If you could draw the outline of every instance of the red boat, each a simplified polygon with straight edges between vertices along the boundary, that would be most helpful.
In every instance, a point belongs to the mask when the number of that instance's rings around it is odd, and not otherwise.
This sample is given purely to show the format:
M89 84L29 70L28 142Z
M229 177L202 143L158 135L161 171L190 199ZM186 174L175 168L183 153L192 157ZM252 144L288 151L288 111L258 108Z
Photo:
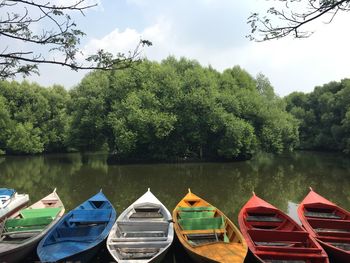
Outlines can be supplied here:
M252 198L244 205L239 214L238 219L241 231L247 242L249 248L254 255L260 262L273 263L277 262L290 263L329 263L328 256L319 244L299 225L287 215L275 207L253 194Z
M332 259L338 263L350 263L350 213L344 209L326 199L315 192L310 187L310 192L300 204L298 210L298 215L305 229L309 232L311 236L316 238Z

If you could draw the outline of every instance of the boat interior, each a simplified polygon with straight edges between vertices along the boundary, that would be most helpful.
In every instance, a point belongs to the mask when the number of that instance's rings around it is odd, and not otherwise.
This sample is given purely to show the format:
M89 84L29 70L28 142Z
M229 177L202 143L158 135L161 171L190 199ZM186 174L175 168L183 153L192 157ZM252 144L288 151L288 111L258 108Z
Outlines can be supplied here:
M109 223L112 212L111 206L109 202L103 201L88 201L81 206L80 209L76 209L71 211L68 217L58 225L46 241L44 245L48 245L61 242L94 242L100 235L104 230L107 224Z
M10 218L4 221L1 225L1 241L6 242L22 242L27 239L37 235L39 233L44 229L55 219L60 212L62 208L52 207L54 208L47 208L33 209L29 208L21 210L16 218Z
M112 253L116 254L118 259L126 260L130 259L141 260L145 260L150 259L160 252L169 245L170 241L168 241L169 224L171 223L163 207L160 205L152 203L143 203L139 204L135 204L122 220L118 221L114 234L109 240L108 244Z
M257 255L266 262L276 263L279 262L293 263L297 262L310 263L314 263L325 262L325 256L320 255L321 249L310 239L309 234L283 214L279 210L270 208L260 207L247 209L247 210L244 216L244 221L247 227L247 232L255 246L256 252ZM278 259L283 257L283 261ZM290 258L288 261L288 254Z
M233 228L230 224L227 224L226 220L222 213L218 211L215 207L211 206L196 206L192 207L177 207L177 220L183 237L190 245L194 247L202 245L207 245L211 243L222 242L226 243L235 242L240 242Z
M304 215L311 227L313 228L317 235L317 238L323 241L328 243L333 246L343 250L350 251L350 219L348 215L344 212L336 207L332 206L304 206Z
M153 204L149 204L143 205L145 204L141 204L139 205L135 205L134 204L133 209L131 209L128 215L128 219L132 221L149 220L157 220L161 221L166 220L166 216L161 206Z
M163 249L169 245L170 241L168 241L169 221L159 221L159 216L155 215L155 220L150 220L149 216L147 221L118 221L117 227L114 235L110 239L108 244L112 252L117 254L119 258L124 260L131 259L149 259L153 257Z

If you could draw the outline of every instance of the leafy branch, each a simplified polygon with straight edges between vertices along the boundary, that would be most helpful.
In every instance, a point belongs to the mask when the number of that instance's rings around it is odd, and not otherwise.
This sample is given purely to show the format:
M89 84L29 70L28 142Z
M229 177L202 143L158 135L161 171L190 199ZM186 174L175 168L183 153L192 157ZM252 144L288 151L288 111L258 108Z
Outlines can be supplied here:
M77 55L82 53L79 47L81 37L85 36L85 33L78 29L70 14L73 12L79 12L83 15L85 15L84 11L97 5L87 5L85 0L78 0L69 5L64 5L60 4L56 5L50 2L42 2L31 0L0 0L0 8L1 12L0 21L0 39L1 43L10 43L0 51L0 79L5 79L20 74L27 76L33 73L38 74L38 64L54 64L68 67L73 70L96 69L105 70L120 69L130 67L133 63L141 60L141 48L152 45L151 41L141 40L134 50L127 53L118 53L114 55L103 50L98 50L96 54L90 55L86 57L84 62L78 62ZM23 50L13 50L13 48L18 42L22 43ZM56 54L57 58L47 55L42 54ZM32 30L33 26L36 26L37 30ZM42 52L35 51L43 49L46 50Z
M329 15L324 23L331 23L336 15L340 12L346 12L350 11L350 0L279 0L285 3L285 9L276 9L274 6L269 8L266 15L262 16L258 13L254 13L248 17L247 22L251 27L251 32L247 37L251 40L260 42L270 40L283 38L291 35L296 38L308 38L313 32L305 29L306 25L327 15Z

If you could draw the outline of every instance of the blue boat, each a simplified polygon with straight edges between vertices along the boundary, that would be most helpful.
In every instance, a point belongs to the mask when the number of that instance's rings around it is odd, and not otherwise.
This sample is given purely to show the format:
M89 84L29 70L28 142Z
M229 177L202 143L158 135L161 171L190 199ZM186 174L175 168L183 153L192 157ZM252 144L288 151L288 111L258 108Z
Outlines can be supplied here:
M116 212L112 205L102 192L100 192L92 197L64 216L61 220L42 240L38 245L37 252L41 262L62 262L60 261L86 262L90 260L98 251L101 246L108 235L116 219Z

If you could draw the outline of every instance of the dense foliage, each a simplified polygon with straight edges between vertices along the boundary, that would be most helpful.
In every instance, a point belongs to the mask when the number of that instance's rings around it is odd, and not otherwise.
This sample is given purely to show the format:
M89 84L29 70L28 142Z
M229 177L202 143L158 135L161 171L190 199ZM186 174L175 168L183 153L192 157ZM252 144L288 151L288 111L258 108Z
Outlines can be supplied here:
M338 151L342 151L346 153L350 153L350 80L346 79L339 82L331 82L320 87L316 87L312 93L306 94L298 92L294 92L285 98L287 105L287 110L299 120L300 124L300 148L305 149L309 149Z
M91 150L108 149L121 158L131 159L218 158L247 158L259 150L271 152L280 152L293 149L298 142L298 123L292 115L286 112L283 100L276 96L268 79L261 74L254 78L244 70L237 66L220 73L209 67L202 67L198 62L185 59L176 60L172 56L160 63L145 61L133 69L111 72L96 71L86 76L78 86L68 92L61 87L41 88L34 84L1 82L0 87L0 148L11 153L34 153L52 151L61 151L71 147L80 150Z
M65 148L65 142L69 126L70 117L67 113L67 104L70 100L70 96L64 88L59 86L54 86L51 88L44 88L37 85L26 82L19 83L15 82L6 82L4 81L0 83L0 149L5 150L9 153L27 153L31 154L45 152L59 151Z

